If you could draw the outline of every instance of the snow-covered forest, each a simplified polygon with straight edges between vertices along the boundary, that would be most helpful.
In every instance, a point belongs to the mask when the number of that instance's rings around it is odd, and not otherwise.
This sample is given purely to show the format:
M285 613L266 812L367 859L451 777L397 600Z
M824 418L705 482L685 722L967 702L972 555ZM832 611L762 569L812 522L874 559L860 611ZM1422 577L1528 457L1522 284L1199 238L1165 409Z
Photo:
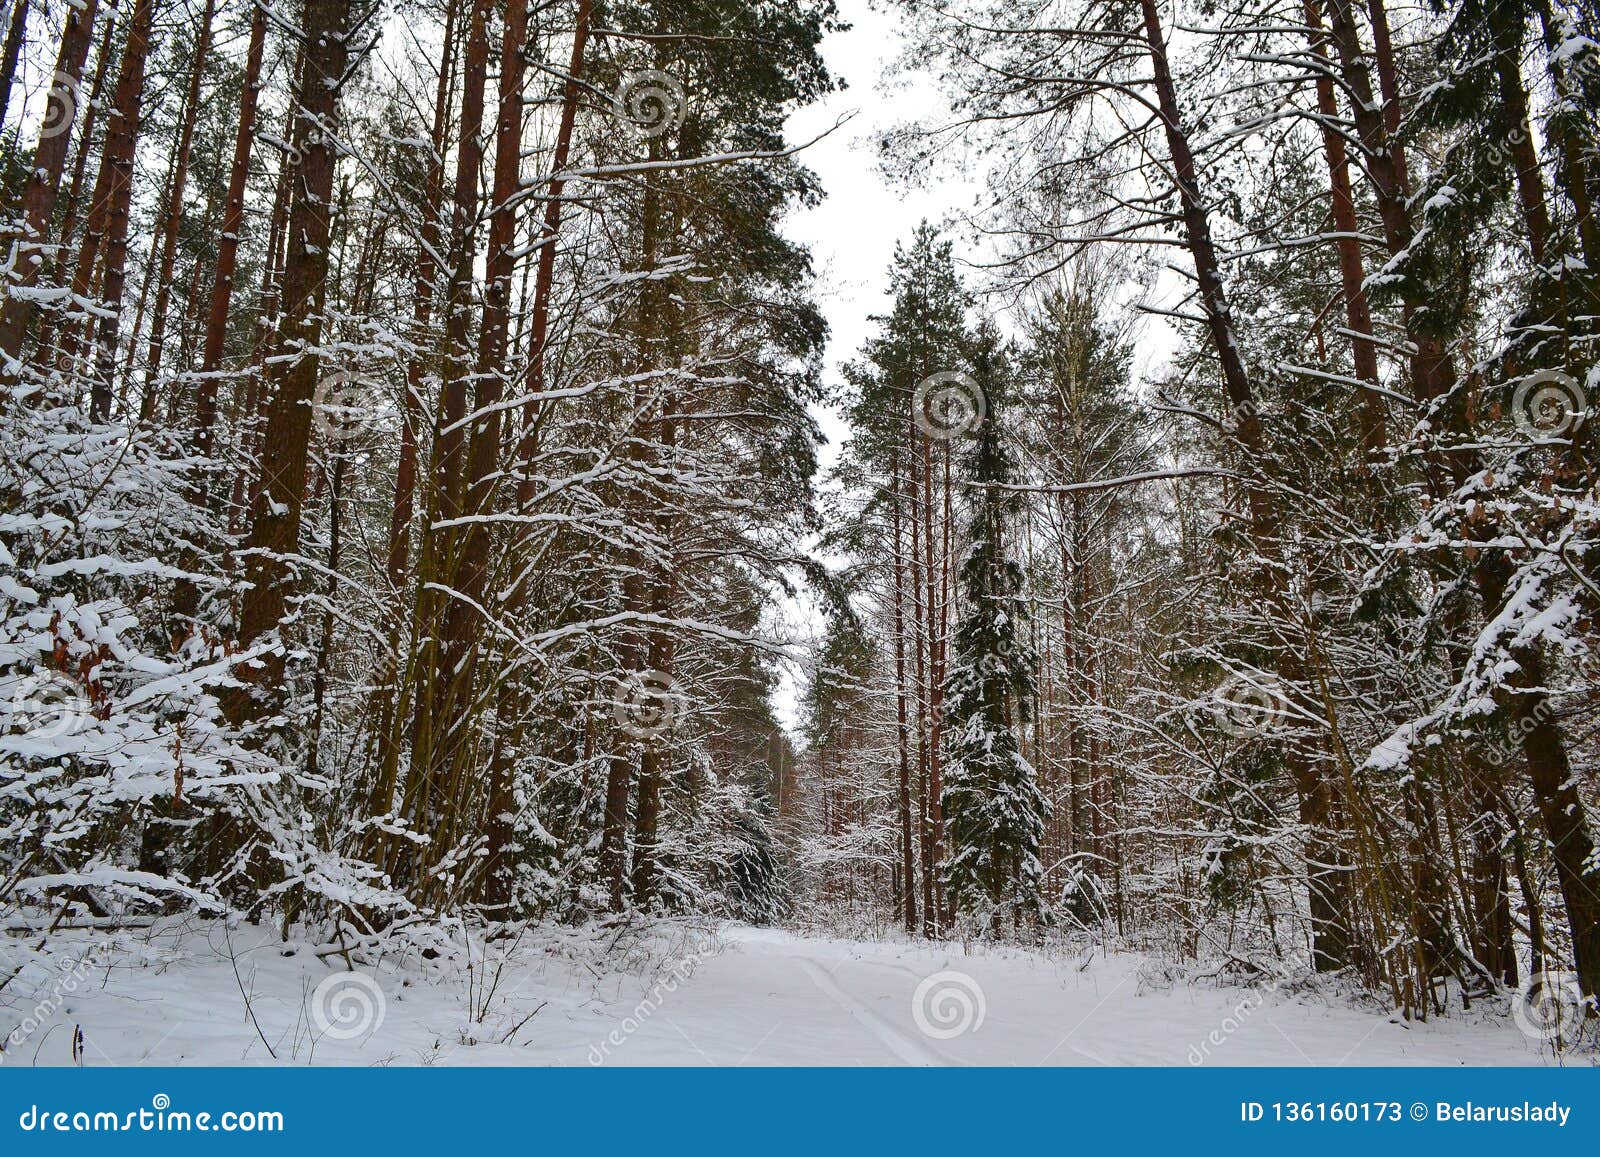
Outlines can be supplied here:
M345 974L343 1000L427 1009L442 985L465 995L461 1040L510 1052L640 976L672 975L721 1064L744 1051L738 1013L792 978L872 1039L868 1063L940 1061L945 1022L995 1021L984 1063L1185 1062L1239 995L1184 1003L1194 1036L1121 1029L1064 1050L1027 1033L1112 998L1161 992L1246 985L1254 1001L1321 1000L1297 1064L1346 1060L1386 1023L1366 1059L1506 1059L1505 1036L1543 1056L1594 1057L1600 957L1600 243L1600 10L1592 0L888 0L109 0L7 0L0 45L0 1056L127 1062L189 984L188 1024L228 1000L230 1045L193 1041L187 1060L305 1060L317 1047L288 994ZM960 184L947 213L878 215L855 226L895 244L868 291L842 294L792 223L831 194L809 158L854 133L856 162L901 195ZM797 133L796 114L872 102L898 84L928 94L916 116ZM868 12L898 37L879 75L842 77L829 51ZM915 1027L872 1010L903 984L845 978L863 960L910 975ZM411 1064L443 1057L415 1023L382 1047ZM550 1029L547 1055L594 1063L592 1033ZM95 1021L59 1012L93 975ZM673 1060L661 1025L629 1057ZM868 336L841 348L845 315Z

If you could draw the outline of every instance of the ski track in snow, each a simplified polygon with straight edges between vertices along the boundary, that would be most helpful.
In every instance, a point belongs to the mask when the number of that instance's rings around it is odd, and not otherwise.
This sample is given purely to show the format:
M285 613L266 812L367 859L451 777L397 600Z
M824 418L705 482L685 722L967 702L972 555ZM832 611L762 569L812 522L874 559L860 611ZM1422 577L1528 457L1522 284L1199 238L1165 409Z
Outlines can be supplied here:
M823 966L810 958L800 957L798 962L821 992L833 1000L905 1063L920 1066L948 1066L950 1062L897 1030L843 990Z
M1225 1065L1555 1064L1500 1011L1475 1010L1418 1025L1328 996L1279 994L1161 979L1166 971L1134 953L1056 958L1014 948L974 948L909 940L853 941L733 925L721 926L709 951L695 931L652 932L648 954L635 942L630 964L599 954L621 934L534 930L498 969L493 951L469 997L465 969L381 961L370 970L383 994L383 1021L348 1040L317 1029L312 1006L316 987L343 968L337 953L323 959L303 945L283 945L263 929L191 922L143 939L124 939L109 969L101 958L38 1029L6 1051L3 1066L70 1064L74 1025L83 1029L85 1064L591 1065L1188 1065L1204 1045L1207 1063ZM921 1031L913 1002L920 982L939 973L960 973L981 991L984 1017L968 1030L937 1040ZM51 992L52 977L31 968L0 997L0 1040ZM494 979L487 1013L476 1017L486 976ZM1567 1064L1595 1064L1588 1054L1564 1059Z

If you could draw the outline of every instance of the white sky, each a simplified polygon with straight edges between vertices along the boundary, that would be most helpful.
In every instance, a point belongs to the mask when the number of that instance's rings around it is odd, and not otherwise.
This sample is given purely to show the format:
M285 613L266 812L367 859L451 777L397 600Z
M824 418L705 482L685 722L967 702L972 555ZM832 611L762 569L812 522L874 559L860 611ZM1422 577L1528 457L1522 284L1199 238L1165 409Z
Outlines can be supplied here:
M818 207L791 214L785 225L786 236L810 248L818 278L816 297L831 329L826 358L830 381L837 384L840 364L851 359L874 328L868 316L887 312L887 271L896 243L906 239L923 218L937 223L972 206L980 190L978 182L949 171L909 189L887 177L878 164L877 133L948 107L932 76L900 73L895 66L905 44L896 14L872 7L864 0L839 0L840 14L852 28L825 38L821 49L828 67L849 87L790 116L787 136L793 145L812 139L846 115L855 114L848 124L801 154L802 161L816 173L827 195ZM1175 341L1168 325L1146 321L1135 363L1136 377L1164 361ZM803 638L822 629L817 609L804 599L786 601L774 626L781 635ZM774 697L778 717L792 732L799 721L797 672L787 669ZM834 464L846 429L838 414L822 407L814 411L828 440L820 455L824 470ZM1145 287L1150 300L1164 303L1180 290L1164 276L1160 288Z
M887 178L878 164L877 133L896 124L921 117L945 104L930 77L891 75L903 43L896 14L869 7L866 0L839 0L841 16L852 28L825 38L821 49L828 67L849 87L791 115L787 136L794 145L813 139L843 117L853 115L849 123L802 153L800 159L816 174L827 196L818 207L790 214L783 232L810 249L818 279L816 298L831 329L826 356L828 379L837 385L839 365L851 359L875 328L868 317L887 312L887 272L897 242L907 239L922 218L936 222L971 204L976 186L961 180L928 183L924 188L905 188ZM806 598L785 603L776 627L783 635L803 638L821 630L821 617ZM828 440L820 455L824 470L835 464L846 427L837 412L819 407L814 412ZM792 731L799 722L797 672L787 669L774 698L779 719Z
M831 328L827 357L830 374L853 356L873 328L868 315L887 312L887 272L896 242L905 240L923 217L936 222L971 203L975 185L950 181L906 190L886 177L879 166L875 134L900 122L915 119L945 104L930 77L898 77L886 82L902 45L896 14L869 7L865 0L838 0L842 18L852 24L851 30L826 37L821 48L825 62L849 87L790 116L788 138L797 144L814 138L845 115L855 114L849 123L802 153L800 159L816 173L827 195L819 207L791 214L784 233L810 248L819 278L817 298ZM843 428L834 414L819 414L831 441L823 456L824 466L834 462Z

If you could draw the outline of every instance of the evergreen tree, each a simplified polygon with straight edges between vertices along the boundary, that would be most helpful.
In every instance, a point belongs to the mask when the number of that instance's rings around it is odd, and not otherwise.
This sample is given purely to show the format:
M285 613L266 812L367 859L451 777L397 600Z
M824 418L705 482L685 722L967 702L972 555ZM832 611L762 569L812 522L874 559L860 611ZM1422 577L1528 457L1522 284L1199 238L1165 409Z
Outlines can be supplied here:
M1029 722L1034 662L1024 631L1028 611L1022 598L1023 572L1006 554L1005 527L1019 503L1006 489L1014 473L998 414L1008 367L996 333L987 327L978 334L973 360L974 380L986 398L988 415L976 432L966 464L970 545L959 572L963 609L955 631L953 661L945 682L948 759L942 801L951 847L943 878L950 900L956 911L986 916L997 926L1008 908L1016 919L1038 911L1038 890L1042 869L1038 856L1047 808L1031 765L1021 753L1015 729Z

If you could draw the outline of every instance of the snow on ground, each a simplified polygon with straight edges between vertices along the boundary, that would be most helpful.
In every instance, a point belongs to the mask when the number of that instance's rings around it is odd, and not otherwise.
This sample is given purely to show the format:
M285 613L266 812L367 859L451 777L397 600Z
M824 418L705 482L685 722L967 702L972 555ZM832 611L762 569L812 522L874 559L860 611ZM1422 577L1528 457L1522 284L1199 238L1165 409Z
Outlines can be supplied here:
M740 925L536 931L509 947L474 945L470 972L465 959L391 954L350 979L340 956L278 941L264 928L190 922L119 936L117 942L79 940L65 957L90 956L85 965L64 964L61 934L50 942L57 964L30 963L0 998L2 1065L72 1065L76 1027L85 1065L309 1064L374 1065L1293 1065L1556 1064L1506 1016L1477 1010L1419 1025L1325 995L1296 995L1192 980L1139 955L1089 953L1058 959L1014 949L826 939ZM16 936L0 937L0 966L26 947Z

